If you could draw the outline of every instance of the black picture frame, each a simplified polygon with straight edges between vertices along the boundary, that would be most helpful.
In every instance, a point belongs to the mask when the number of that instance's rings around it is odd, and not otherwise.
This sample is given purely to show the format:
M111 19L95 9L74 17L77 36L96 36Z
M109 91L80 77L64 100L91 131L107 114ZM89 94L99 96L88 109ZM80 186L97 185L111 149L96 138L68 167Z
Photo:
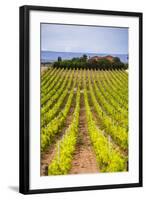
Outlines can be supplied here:
M142 142L143 144L142 135L142 77L142 20L143 18L142 13L134 12L113 11L101 10L93 10L87 9L71 8L55 7L33 6L21 6L20 9L20 19L19 23L20 33L20 74L20 85L19 83L20 91L20 119L19 123L20 127L19 136L20 141L19 144L20 164L19 169L20 169L19 180L19 189L20 193L24 194L47 193L57 192L78 191L88 190L109 189L120 188L141 187L143 181L142 168ZM29 85L30 81L29 76L29 44L30 40L29 35L29 25L30 11L35 10L39 11L50 12L54 11L58 12L77 13L92 14L99 15L97 14L107 15L122 16L139 17L139 183L120 184L95 186L67 187L69 188L39 189L31 190L29 187L29 176L30 178L29 169L29 126L30 128L29 119L30 106L29 101L29 91L30 93Z

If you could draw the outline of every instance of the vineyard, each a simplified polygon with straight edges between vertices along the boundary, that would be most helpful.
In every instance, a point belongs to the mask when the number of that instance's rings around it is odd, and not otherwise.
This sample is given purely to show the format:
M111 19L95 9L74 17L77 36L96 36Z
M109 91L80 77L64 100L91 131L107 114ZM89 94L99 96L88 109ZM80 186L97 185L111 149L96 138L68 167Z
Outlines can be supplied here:
M103 70L73 69L49 68L45 72L41 74L41 126L41 176L52 175L74 174L87 173L116 172L128 171L128 73L124 70Z

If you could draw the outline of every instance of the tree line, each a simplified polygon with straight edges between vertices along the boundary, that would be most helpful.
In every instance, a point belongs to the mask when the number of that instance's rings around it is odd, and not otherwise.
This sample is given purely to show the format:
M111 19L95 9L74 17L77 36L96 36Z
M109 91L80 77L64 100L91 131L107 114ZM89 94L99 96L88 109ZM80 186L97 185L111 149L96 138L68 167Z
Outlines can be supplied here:
M59 59L55 62L54 62L53 66L59 68L76 69L97 69L102 70L121 69L127 69L129 64L121 62L121 60L117 57L113 57L112 61L108 59L105 57L101 58L98 60L92 59L88 59L86 54L85 53L82 57L78 58L73 58L70 60L62 60L62 58L60 57L57 58Z

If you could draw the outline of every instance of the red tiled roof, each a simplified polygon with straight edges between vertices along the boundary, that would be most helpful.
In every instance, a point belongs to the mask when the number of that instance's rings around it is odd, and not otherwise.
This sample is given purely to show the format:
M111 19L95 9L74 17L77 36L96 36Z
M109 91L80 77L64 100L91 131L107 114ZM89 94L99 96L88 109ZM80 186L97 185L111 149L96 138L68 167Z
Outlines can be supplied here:
M102 56L104 57L100 56L94 56L89 59L90 60L97 60L95 61L102 59L106 59L110 61L113 61L114 57L109 55L107 56Z

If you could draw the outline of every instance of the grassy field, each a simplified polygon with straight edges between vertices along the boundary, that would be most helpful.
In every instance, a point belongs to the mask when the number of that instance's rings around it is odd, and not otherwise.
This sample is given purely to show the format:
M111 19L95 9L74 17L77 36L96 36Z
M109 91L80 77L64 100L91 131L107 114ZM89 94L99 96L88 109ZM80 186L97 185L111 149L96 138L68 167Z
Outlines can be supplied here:
M90 173L113 172L128 171L128 73L123 70L110 70L106 71L100 70L79 70L49 68L41 73L41 162L41 176L50 175L73 174Z

